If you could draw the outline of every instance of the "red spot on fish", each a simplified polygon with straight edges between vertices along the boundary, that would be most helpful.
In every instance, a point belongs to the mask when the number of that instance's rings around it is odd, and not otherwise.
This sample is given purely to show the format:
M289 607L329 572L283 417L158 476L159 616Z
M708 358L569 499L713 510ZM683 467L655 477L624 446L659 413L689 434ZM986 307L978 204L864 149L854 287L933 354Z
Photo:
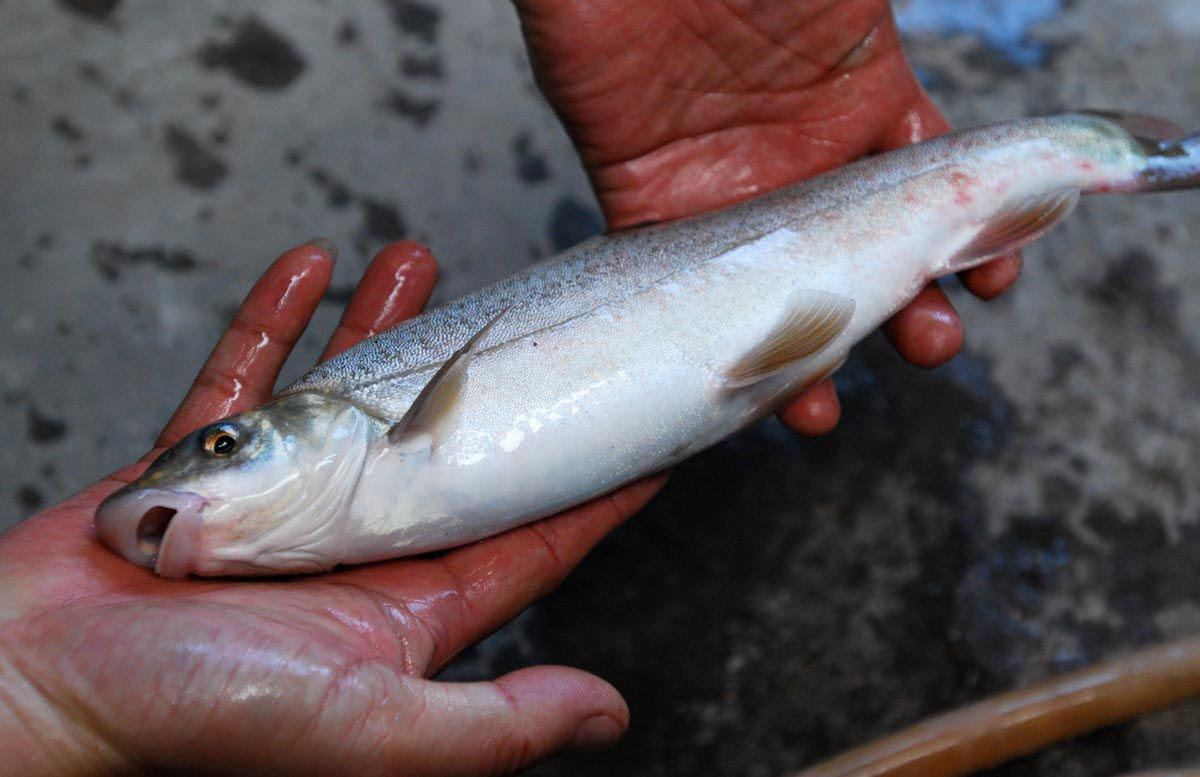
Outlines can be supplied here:
M1094 165L1089 161L1084 161L1079 164L1079 169L1086 172L1090 172L1094 169Z
M973 200L972 188L976 182L973 177L965 173L958 171L950 172L949 179L955 191L954 203L960 206L970 205Z

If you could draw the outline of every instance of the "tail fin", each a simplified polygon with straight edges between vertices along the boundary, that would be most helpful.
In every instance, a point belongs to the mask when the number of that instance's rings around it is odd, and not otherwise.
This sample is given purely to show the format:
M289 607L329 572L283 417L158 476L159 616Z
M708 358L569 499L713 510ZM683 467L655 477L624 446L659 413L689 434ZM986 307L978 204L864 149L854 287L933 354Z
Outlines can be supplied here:
M1151 115L1133 114L1096 110L1088 110L1083 113L1104 119L1116 125L1127 132L1146 156L1146 165L1136 176L1136 188L1140 191L1157 191L1200 187L1200 133L1188 134L1172 122Z
M1200 186L1200 132L1174 140L1160 142L1158 151L1149 155L1146 169L1139 177L1143 189L1148 191L1182 189Z

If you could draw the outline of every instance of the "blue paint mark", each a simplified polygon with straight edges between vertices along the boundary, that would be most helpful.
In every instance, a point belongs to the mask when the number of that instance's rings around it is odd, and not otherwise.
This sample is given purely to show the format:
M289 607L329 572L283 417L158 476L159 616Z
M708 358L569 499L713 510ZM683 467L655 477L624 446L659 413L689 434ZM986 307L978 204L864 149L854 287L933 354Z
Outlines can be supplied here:
M934 34L945 37L962 34L975 36L1016 65L1023 67L1037 67L1044 63L1048 54L1048 46L1029 37L1030 29L1036 25L1059 16L1063 10L1064 0L910 0L896 9L896 19L902 32L912 34Z

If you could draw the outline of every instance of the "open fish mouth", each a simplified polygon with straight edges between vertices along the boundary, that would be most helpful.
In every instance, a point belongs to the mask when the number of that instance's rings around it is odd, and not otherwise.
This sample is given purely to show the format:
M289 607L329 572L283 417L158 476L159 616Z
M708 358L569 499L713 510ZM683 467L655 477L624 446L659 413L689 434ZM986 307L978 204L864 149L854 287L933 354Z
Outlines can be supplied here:
M182 578L193 570L197 561L203 510L208 501L198 494L152 488L120 489L105 499L97 509L95 523L98 536L108 547L133 563L154 569L160 576Z

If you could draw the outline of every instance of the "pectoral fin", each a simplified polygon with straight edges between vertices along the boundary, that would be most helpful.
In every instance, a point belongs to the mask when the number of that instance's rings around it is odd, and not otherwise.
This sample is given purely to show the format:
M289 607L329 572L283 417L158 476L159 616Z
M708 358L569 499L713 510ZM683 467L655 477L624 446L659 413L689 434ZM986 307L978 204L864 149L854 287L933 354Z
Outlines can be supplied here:
M388 432L389 443L397 444L423 435L432 439L437 426L447 418L460 397L465 386L469 364L483 338L508 310L506 309L490 320L443 364L421 391L405 414Z
M856 303L853 299L827 291L815 290L803 290L794 297L783 320L764 340L724 373L724 386L734 388L750 385L778 373L823 350L845 331L853 315Z
M995 214L951 261L948 272L956 272L1017 249L1039 238L1055 226L1071 212L1078 201L1080 192L1076 189L1064 189L1018 200L1010 204Z

